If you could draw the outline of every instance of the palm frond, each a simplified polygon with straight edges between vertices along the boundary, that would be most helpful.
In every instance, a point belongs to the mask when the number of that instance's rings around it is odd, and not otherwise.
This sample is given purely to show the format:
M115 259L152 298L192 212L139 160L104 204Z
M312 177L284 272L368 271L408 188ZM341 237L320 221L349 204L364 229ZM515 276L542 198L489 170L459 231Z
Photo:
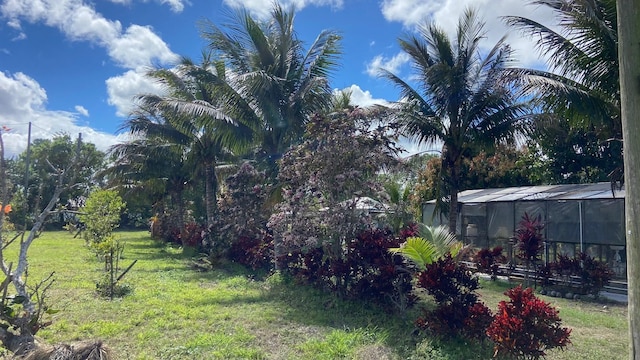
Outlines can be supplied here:
M439 258L449 252L454 257L456 256L460 249L462 249L462 243L456 239L456 235L450 232L446 226L435 226L437 227L421 225L419 229L420 236L433 244L437 250Z
M438 250L434 244L423 238L419 237L410 237L398 248L393 248L389 249L390 253L395 254L399 254L408 260L414 263L418 268L422 270L426 269L426 265L430 264L436 260L438 255Z

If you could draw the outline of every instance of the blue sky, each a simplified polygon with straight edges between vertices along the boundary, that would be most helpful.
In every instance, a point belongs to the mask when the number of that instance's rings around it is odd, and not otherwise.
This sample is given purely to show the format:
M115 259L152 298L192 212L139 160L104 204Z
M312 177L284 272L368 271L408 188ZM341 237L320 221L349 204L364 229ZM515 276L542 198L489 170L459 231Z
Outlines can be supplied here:
M117 131L133 107L133 95L157 91L157 86L142 75L151 66L170 67L180 55L197 59L205 43L200 38L198 24L205 19L219 25L225 24L233 10L243 6L259 17L268 13L272 2L265 0L0 0L0 124L11 129L4 137L7 156L12 156L26 149L28 123L32 122L32 138L48 138L64 132L75 137L81 132L84 140L95 143L102 151L125 137ZM524 15L538 19L550 19L549 14L525 5L524 0L288 0L280 2L286 7L294 3L297 9L295 28L302 40L309 45L322 29L338 30L343 36L343 52L340 69L332 78L332 87L336 89L352 88L354 101L361 105L398 100L397 90L384 80L376 77L375 70L383 66L406 79L411 71L406 56L399 51L396 39L415 30L417 24L434 21L447 31L453 32L459 16L467 6L475 6L487 24L487 48L508 32L498 17L506 15ZM509 33L508 42L516 49L519 61L525 66L540 66L530 41Z

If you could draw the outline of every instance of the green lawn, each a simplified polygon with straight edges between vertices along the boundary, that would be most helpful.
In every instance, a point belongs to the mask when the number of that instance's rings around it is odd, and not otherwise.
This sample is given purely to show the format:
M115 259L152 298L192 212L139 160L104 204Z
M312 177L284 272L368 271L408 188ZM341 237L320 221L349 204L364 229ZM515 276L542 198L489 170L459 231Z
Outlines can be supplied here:
M79 340L101 339L113 349L118 359L431 359L489 359L492 353L490 346L480 347L462 343L433 341L414 332L413 322L417 310L401 315L363 303L346 302L314 290L285 282L276 276L260 278L241 268L230 264L209 272L197 272L191 269L189 260L180 251L150 240L146 232L123 232L116 234L126 241L124 265L138 258L138 263L124 279L135 288L132 294L114 301L101 299L95 295L95 282L101 277L101 265L84 246L84 241L63 232L48 232L35 241L30 252L30 275L32 283L54 270L56 280L49 294L50 305L61 311L53 316L53 325L38 333L47 342L67 342ZM583 303L559 299L544 298L560 308L560 314L566 325L572 328L572 345L565 351L550 352L548 359L626 359L627 343L626 306ZM484 283L482 297L490 308L495 309L505 288L499 284Z

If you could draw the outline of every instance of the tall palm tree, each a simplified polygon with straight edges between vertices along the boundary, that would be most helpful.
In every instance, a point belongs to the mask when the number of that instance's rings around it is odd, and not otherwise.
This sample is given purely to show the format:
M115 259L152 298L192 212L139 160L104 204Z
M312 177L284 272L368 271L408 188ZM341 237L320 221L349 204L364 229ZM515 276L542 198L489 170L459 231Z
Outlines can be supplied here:
M458 193L463 175L460 171L463 158L468 157L481 148L490 147L497 143L514 141L526 105L517 102L509 86L510 79L504 69L511 59L511 51L502 38L485 55L478 46L484 35L484 23L480 21L473 10L467 9L459 21L455 39L450 39L444 31L432 22L419 27L419 36L409 36L399 40L400 47L410 56L417 85L415 87L389 71L381 70L381 75L400 88L402 101L397 104L400 109L399 120L407 134L419 143L434 144L442 141L442 186L447 188L449 229L452 233L456 232L458 209Z
M286 11L279 5L275 4L268 22L260 22L245 10L238 11L232 24L222 28L210 23L204 24L202 33L210 48L227 66L224 76L210 74L209 78L218 88L222 103L222 112L230 119L251 129L258 153L272 165L290 145L300 141L308 120L312 114L323 111L330 106L332 97L328 78L337 65L340 36L333 31L322 31L308 49L304 50L302 41L298 39L294 30L294 8ZM209 112L203 108L199 111Z
M172 70L159 69L148 72L148 76L157 80L165 86L166 94L160 95L150 94L140 95L139 98L144 106L161 110L166 115L171 115L166 118L177 132L173 133L171 138L166 140L184 147L187 155L186 161L190 163L195 173L192 175L203 174L205 186L205 205L208 228L213 225L216 210L218 186L216 167L221 160L228 160L231 156L233 146L238 150L242 144L248 144L251 134L250 129L232 122L219 111L220 105L216 87L209 80L208 74L223 76L225 66L212 60L210 54L204 53L201 64L196 64L186 57ZM185 107L208 108L207 112L194 112L182 111ZM226 121L212 121L211 113L215 113L214 119L223 119Z
M600 143L593 147L600 148L603 154L595 154L605 159L601 165L622 168L622 132L620 112L618 45L616 7L616 0L533 0L530 4L550 8L556 15L557 23L561 29L557 31L539 22L523 17L510 16L505 18L507 24L521 30L525 36L534 40L538 50L547 57L548 70L517 68L511 70L525 94L537 100L547 119L552 115L555 121L571 121L573 126L582 127L589 126L588 132L597 133ZM614 153L614 162L608 158ZM621 178L621 171L616 175Z
M185 204L183 196L185 190L191 185L192 171L184 148L171 138L181 137L180 132L163 116L154 109L146 109L142 107L133 113L123 126L133 136L132 140L112 146L109 151L113 158L113 164L103 173L110 179L111 185L125 188L131 191L142 191L148 193L152 198L159 200L169 193L174 222L175 226L181 230L181 238L185 240Z

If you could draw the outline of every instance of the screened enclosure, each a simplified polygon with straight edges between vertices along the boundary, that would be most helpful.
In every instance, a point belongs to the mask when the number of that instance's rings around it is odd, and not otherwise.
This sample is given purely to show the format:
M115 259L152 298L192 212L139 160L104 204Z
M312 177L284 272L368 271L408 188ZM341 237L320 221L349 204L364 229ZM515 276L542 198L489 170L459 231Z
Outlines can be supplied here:
M544 225L543 233L546 239L543 257L544 261L552 261L560 254L573 255L579 252L584 252L595 258L608 263L615 272L617 277L626 277L626 263L624 201L624 190L612 191L610 183L538 186L495 189L469 190L459 193L459 213L457 235L465 242L479 248L502 246L509 258L513 260L514 250L514 232L525 213L532 217L540 216ZM423 223L433 225L446 224L447 218L437 213L434 200L423 205Z

